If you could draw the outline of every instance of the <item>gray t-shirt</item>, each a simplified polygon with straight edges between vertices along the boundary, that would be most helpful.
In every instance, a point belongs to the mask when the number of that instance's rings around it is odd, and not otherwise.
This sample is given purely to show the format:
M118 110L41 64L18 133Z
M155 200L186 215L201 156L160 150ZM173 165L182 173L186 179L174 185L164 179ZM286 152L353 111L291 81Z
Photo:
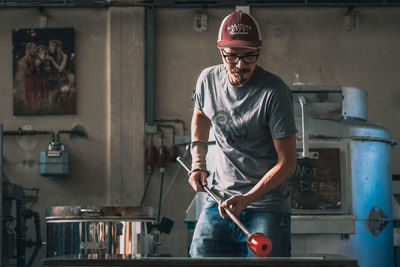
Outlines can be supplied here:
M243 86L239 87L232 86L229 81L227 68L222 64L204 69L198 79L194 96L195 100L195 108L204 112L211 121L217 146L215 158L215 164L216 168L211 187L221 198L225 199L234 195L247 193L277 162L277 154L272 140L292 135L297 132L294 119L291 91L288 87L280 78L258 66L251 80ZM274 190L263 196L249 206L248 209L290 212L290 191L289 182L286 181Z

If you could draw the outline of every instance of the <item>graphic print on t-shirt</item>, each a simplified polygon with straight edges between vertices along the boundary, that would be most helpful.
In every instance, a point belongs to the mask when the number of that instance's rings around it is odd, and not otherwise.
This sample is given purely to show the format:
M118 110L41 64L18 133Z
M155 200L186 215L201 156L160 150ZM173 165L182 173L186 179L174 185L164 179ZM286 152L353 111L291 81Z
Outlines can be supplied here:
M224 110L220 110L216 112L212 118L212 122L213 120L215 126L215 130L220 132L220 134L226 137L227 142L233 144L239 141L246 140L249 134L247 127L245 126L239 115L234 113L232 114Z

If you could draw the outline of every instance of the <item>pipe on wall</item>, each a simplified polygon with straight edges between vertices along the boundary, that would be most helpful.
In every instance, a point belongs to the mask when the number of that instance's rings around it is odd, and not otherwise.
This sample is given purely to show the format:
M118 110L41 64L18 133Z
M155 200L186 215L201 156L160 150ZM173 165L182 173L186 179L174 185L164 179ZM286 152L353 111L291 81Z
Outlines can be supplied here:
M55 7L80 8L84 7L101 8L113 6L125 6L170 7L202 7L228 7L241 6L264 7L341 7L345 6L372 7L400 6L400 0L372 0L368 1L346 0L337 1L313 0L246 0L248 1L240 0L163 0L132 0L128 1L124 0L57 0L38 1L24 0L14 1L16 0L2 0L0 3L0 7L8 7L13 8L17 7L21 8L40 7Z
M154 103L155 99L154 86L154 8L151 6L146 7L146 8L145 21L146 19L145 30L145 36L146 42L145 55L145 97L146 101L145 110L145 120L148 125L154 125Z

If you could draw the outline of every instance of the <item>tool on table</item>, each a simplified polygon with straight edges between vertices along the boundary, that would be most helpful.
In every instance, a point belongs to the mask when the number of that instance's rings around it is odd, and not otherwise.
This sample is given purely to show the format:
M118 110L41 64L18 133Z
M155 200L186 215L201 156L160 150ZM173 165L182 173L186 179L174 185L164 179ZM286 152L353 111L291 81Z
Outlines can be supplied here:
M264 257L268 255L272 249L272 244L269 238L263 234L258 232L252 233L248 230L232 212L227 208L224 209L228 215L233 221L248 237L247 244L250 249L258 256ZM203 188L208 194L212 199L218 203L220 203L221 199L205 185ZM189 173L191 170L182 159L181 157L178 157L177 160Z

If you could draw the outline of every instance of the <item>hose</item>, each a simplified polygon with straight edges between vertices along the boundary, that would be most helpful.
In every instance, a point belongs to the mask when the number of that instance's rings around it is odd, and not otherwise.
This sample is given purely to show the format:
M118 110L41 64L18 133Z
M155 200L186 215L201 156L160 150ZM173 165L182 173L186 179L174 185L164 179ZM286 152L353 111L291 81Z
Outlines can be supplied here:
M158 226L160 223L160 219L162 204L162 195L164 179L165 168L160 168L161 175L160 190L159 196L158 213L157 220Z
M179 163L178 166L175 172L174 176L171 181L167 188L163 198L162 202L165 202L166 199L170 190L174 183L181 169L181 165ZM185 149L185 151L182 157L185 161L187 155L189 151L190 146L188 144Z
M159 196L158 213L157 222L159 226L160 223L160 219L162 203L162 196L164 179L165 169L167 163L167 159L166 148L163 144L163 139L161 139L161 146L159 149L159 153L158 164L160 168L161 177L160 188Z
M140 208L142 208L149 188L150 182L152 175L153 171L152 170L150 171L149 169L147 179L145 187L143 196L140 203Z
M144 191L140 205L140 207L142 207L148 191L152 175L154 171L154 167L156 163L156 148L153 144L152 138L151 136L151 141L149 146L147 146L146 151L146 166L148 175Z

